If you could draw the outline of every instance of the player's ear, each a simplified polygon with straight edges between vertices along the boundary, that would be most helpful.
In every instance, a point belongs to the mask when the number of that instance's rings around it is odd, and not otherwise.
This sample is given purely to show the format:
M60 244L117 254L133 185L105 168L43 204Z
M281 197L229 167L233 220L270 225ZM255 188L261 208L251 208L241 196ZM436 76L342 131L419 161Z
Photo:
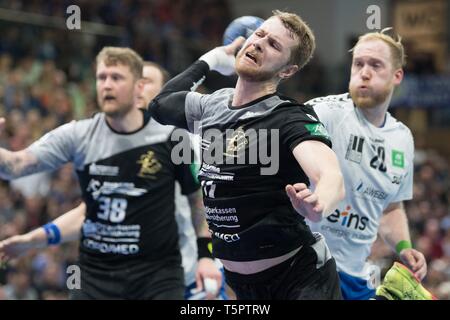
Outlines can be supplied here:
M399 68L401 69L397 69L394 73L394 85L398 85L402 82L404 74L403 69Z
M279 76L281 80L284 80L289 78L295 74L299 69L298 65L294 64L290 64L286 66L279 72Z

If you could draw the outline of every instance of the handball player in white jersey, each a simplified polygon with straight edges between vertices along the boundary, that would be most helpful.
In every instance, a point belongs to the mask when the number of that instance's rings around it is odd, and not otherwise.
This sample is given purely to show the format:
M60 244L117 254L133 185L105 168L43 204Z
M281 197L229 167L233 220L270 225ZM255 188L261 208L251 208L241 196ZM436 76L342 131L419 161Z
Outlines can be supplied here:
M412 248L407 219L403 201L412 199L414 143L411 132L405 125L393 117L388 111L394 89L402 82L405 59L404 48L399 39L395 39L382 31L362 35L351 51L353 55L349 88L349 93L318 98L309 101L305 104L312 106L329 133L344 176L346 196L339 204L334 213L317 223L308 221L311 229L324 235L337 264L344 299L369 299L375 297L375 289L369 284L370 272L375 270L366 262L378 233L407 267L397 263L389 270L383 283L376 291L376 296L391 299L431 299L432 295L420 285L420 280L426 276L427 265L423 254Z

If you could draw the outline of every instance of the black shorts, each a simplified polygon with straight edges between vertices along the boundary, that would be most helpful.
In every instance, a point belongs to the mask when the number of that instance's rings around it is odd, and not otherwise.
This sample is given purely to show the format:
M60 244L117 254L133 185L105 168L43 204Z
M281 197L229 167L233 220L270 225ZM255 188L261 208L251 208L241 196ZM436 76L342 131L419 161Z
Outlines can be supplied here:
M143 299L160 300L183 300L185 287L184 284L184 273L179 258L175 257L174 258L156 262L140 261L119 265L114 269L88 264L80 264L81 274L81 289L71 289L69 294L70 299L77 300L106 299L124 299L139 300Z
M238 300L338 300L342 299L339 280L335 262L331 255L323 237L315 234L317 241L312 245L302 247L296 255L284 262L271 268L255 274L245 275L232 272L225 270L225 278L227 283L234 291Z

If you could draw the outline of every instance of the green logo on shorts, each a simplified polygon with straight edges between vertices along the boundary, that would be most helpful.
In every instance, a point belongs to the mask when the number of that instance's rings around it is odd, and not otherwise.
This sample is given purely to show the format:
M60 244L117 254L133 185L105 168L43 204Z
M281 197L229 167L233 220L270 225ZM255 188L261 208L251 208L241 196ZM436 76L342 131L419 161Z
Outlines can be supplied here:
M404 153L400 151L394 150L392 150L392 162L393 166L401 168L404 168Z
M329 135L322 123L313 123L311 124L305 124L306 129L308 130L311 135L316 136L322 136L326 138L329 138Z

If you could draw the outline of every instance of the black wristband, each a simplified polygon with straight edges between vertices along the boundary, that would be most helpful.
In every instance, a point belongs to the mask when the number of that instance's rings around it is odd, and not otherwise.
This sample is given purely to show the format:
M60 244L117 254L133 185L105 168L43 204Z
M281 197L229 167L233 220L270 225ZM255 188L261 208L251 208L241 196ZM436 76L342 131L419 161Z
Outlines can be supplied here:
M197 239L198 259L205 258L209 258L214 259L213 255L212 254L212 238L202 237L197 238ZM210 249L211 246L211 251Z

